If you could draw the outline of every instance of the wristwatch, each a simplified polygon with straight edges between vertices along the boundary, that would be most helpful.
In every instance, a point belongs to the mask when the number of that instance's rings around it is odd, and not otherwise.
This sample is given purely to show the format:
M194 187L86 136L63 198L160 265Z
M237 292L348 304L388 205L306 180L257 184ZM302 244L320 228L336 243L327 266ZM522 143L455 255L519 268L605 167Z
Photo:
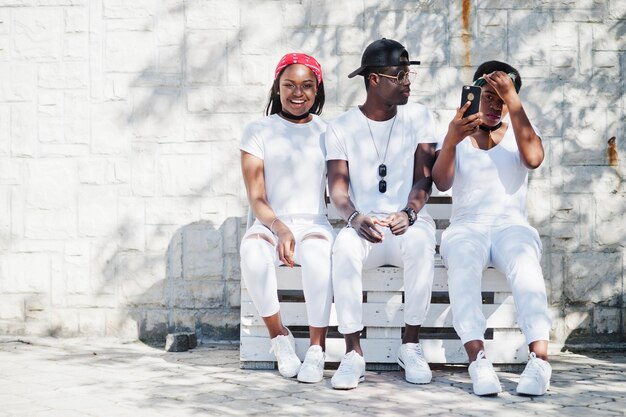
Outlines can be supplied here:
M417 219L417 214L414 209L413 209L410 207L405 207L405 208L401 210L401 211L406 213L408 217L409 222L409 226L413 225Z

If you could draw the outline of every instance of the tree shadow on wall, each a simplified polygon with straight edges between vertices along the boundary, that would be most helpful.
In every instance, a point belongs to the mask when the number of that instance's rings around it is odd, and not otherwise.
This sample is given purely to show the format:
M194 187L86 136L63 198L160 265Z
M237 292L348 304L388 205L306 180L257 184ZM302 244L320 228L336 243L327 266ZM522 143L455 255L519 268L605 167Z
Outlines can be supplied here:
M141 340L149 344L163 347L167 333L180 332L193 332L203 342L239 340L240 279L238 251L240 236L246 230L239 217L229 217L217 228L210 222L196 222L177 228L172 234L167 227L162 236L171 236L166 251L146 253L120 250L111 256L111 261L104 273L110 282L117 282L120 296L124 301L123 314L117 317L115 327L137 332Z
M617 137L617 154L626 155L622 117L623 82L616 83L612 69L581 68L576 53L559 53L560 64L554 64L556 53L544 38L552 38L554 24L576 11L567 5L557 9L537 8L531 13L517 13L502 27L489 22L501 15L500 11L471 11L469 27L462 28L462 11L456 3L422 1L365 7L352 17L353 28L346 30L328 23L334 21L333 9L312 12L310 3L302 5L304 12L274 39L276 57L288 50L301 50L316 55L324 67L327 96L326 117L332 118L365 98L361 78L347 79L346 74L360 65L361 50L374 39L385 37L402 40L414 56L424 63L418 68L420 81L413 84L413 99L434 108L438 125L445 127L458 103L460 86L468 82L473 70L462 57L468 54L472 65L492 58L510 62L521 70L525 83L522 93L527 111L542 133L546 152L544 166L530 175L531 221L539 230L546 248L543 264L552 308L565 318L583 314L592 318L554 330L560 339L578 331L592 335L624 323L623 277L618 266L626 235L618 211L623 209L624 165L609 166L607 160L608 138ZM142 197L148 205L154 200L174 200L183 205L217 206L227 204L244 206L240 174L230 162L238 158L237 144L244 124L261 116L268 88L266 72L270 71L254 53L246 53L246 44L261 33L249 28L212 30L185 28L177 44L167 46L158 62L147 66L131 83L133 113L123 115L123 121L134 133L131 167L141 171L144 162L154 183L179 162L196 179L160 183L152 197ZM214 320L208 312L217 311L229 320L238 314L236 303L229 301L238 296L238 252L227 253L228 261L222 259L222 283L206 259L213 259L220 250L209 242L237 247L241 234L242 217L229 217L223 224L198 222L178 228L168 223L154 223L146 233L147 251L120 249L108 261L115 266L111 278L122 282L156 268L155 273L166 271L162 283L149 286L129 304L130 315L140 323L142 338L156 338L175 330L207 331L219 337L220 319ZM621 39L625 25L619 21L601 37ZM171 236L164 253L152 249L151 239L156 239ZM225 198L210 198L236 182L239 187ZM184 27L184 5L162 13L180 18ZM594 51L591 37L581 37L580 51ZM224 230L237 223L237 244L224 241L233 237ZM470 36L469 50L457 50L465 30ZM344 50L359 35L362 45L359 51ZM609 316L605 329L598 322ZM204 50L204 58L198 58L197 50ZM222 294L221 301L209 294Z

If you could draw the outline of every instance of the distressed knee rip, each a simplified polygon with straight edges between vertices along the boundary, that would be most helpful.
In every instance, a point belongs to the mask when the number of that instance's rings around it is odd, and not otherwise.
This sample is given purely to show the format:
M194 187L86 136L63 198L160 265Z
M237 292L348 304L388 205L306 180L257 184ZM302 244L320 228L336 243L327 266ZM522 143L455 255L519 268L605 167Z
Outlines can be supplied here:
M321 233L315 232L313 232L305 235L302 240L313 239L320 239L328 241L329 240L328 237Z
M253 239L261 239L266 241L272 245L273 247L274 245L274 241L268 236L262 233L258 233L256 234L252 234L246 237L244 240Z

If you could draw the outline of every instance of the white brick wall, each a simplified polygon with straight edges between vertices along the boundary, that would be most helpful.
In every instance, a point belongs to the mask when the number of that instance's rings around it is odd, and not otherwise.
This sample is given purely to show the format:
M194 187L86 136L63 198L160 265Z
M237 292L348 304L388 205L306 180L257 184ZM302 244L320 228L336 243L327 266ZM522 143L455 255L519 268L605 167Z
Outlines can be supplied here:
M625 203L624 50L624 2L611 0L565 1L542 0L529 7L527 2L492 0L478 2L479 10L469 10L469 27L463 27L461 1L351 0L256 1L252 0L0 0L0 332L13 334L96 335L159 338L168 331L190 329L210 338L236 337L240 306L238 245L245 225L247 205L239 168L238 143L244 124L261 116L277 59L291 49L314 54L324 66L327 100L324 114L329 118L364 100L362 80L350 80L345 76L359 64L361 50L372 40L382 36L399 39L422 64L412 97L434 109L439 129L443 133L458 101L459 85L468 82L476 65L487 59L505 60L521 69L527 111L544 136L546 163L531 176L529 210L546 246L543 264L555 318L554 337L563 342L572 335L620 337L624 336ZM616 136L620 164L608 166L607 139Z

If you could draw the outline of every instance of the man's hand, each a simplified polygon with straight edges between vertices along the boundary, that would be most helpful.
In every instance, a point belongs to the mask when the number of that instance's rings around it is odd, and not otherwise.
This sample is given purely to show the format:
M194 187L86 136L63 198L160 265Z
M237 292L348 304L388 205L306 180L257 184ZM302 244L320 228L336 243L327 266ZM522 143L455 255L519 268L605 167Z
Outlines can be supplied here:
M369 217L362 214L359 214L351 221L351 225L355 230L359 236L372 243L381 243L384 239L384 234L379 226L386 227L386 224L382 223L381 220L374 218Z
M409 226L409 221L408 214L402 211L400 212L393 213L386 218L381 220L386 226L390 228L392 234L397 236L404 234L407 230Z

